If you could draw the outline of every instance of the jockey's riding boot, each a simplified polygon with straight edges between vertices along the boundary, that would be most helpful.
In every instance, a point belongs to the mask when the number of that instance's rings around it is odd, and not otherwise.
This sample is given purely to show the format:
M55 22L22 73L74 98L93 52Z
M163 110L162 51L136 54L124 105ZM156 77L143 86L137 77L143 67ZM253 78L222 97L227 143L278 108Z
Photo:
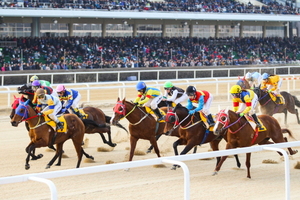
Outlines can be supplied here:
M74 113L81 119L83 119L84 116L81 114L78 108L74 108Z
M63 129L63 125L62 122L58 121L57 123L56 121L56 125L57 129L55 130L58 130Z
M281 102L280 97L276 96L276 98L275 103L279 104Z
M256 124L259 129L259 130L263 130L262 126L259 121L256 115L257 114L252 114L252 118L253 118Z
M158 122L162 120L164 120L164 115L163 117L158 108L154 109L153 111L156 115L157 116L157 120Z
M207 117L208 121L207 121L210 127L214 126L215 124L215 123L211 114L210 113Z

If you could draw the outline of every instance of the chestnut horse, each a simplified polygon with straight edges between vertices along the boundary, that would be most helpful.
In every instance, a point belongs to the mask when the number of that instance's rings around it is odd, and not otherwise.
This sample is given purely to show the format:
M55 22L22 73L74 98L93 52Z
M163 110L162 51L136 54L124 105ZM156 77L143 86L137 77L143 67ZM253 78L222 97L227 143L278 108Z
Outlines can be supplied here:
M249 123L245 117L241 117L236 113L230 110L226 109L227 110L221 110L217 115L217 119L216 123L214 127L214 132L217 136L225 130L228 130L226 136L227 140L226 149L230 149L240 147L246 147L251 146L257 144L261 145L265 144L269 144L287 142L287 138L283 138L283 133L287 133L293 138L291 131L287 129L282 129L277 121L274 117L267 115L260 115L258 116L262 123L266 127L265 131L258 132L252 128L251 124ZM246 156L247 178L251 178L250 171L250 163L251 153L247 153ZM222 156L221 160L215 169L214 176L219 171L224 161L226 160L227 156ZM290 155L297 153L297 150L293 150L290 148L288 148ZM273 142L269 141L270 138Z
M173 143L173 147L175 155L178 155L178 148L177 150L178 145L186 145L180 155L184 155L188 153L192 148L209 142L211 147L213 151L219 151L219 144L223 137L214 135L208 128L204 122L200 118L199 113L190 116L187 108L182 106L177 106L173 109L171 109L167 112L166 119L166 123L164 131L169 133L176 129L179 134L179 139ZM235 155L236 162L238 167L242 166L241 165L239 159L237 155ZM217 157L217 165L219 162L221 157ZM174 165L172 169L176 169L177 165Z
M125 100L125 97L122 101L118 98L117 102L113 109L114 113L112 117L111 124L117 124L122 118L126 118L129 122L130 143L131 149L130 147L130 152L129 161L133 161L132 160L138 139L142 139L149 140L155 151L158 157L160 157L160 153L158 147L156 139L156 135L160 135L163 134L165 123L157 123L155 118L150 114L146 112L145 107L140 107L130 102Z
M57 166L61 166L61 159L63 151L63 145L66 140L72 139L75 148L77 153L78 159L76 167L79 168L82 158L83 153L87 158L94 159L93 157L84 152L83 148L81 146L83 140L85 128L84 123L76 115L72 114L65 114L64 117L66 121L67 131L63 133L56 133L50 126L45 123L44 117L37 115L37 112L29 105L30 99L25 102L20 101L15 114L11 120L11 124L16 127L23 121L27 122L30 128L29 133L31 140L27 148L28 154L26 160L25 169L30 169L29 160L31 153L35 148L44 147L51 145L54 143L57 145L56 153L47 165L46 168L50 168L57 158L59 158L58 161Z
M283 91L279 93L284 97L285 103L283 104L278 104L274 102L271 98L270 94L266 91L265 90L261 90L260 87L256 87L252 90L257 94L260 105L261 111L262 114L266 114L272 116L277 113L284 113L285 117L285 123L287 126L287 112L289 112L296 115L297 119L297 123L300 124L299 118L298 111L295 106L300 107L300 102L297 98L297 97L290 94L290 93Z

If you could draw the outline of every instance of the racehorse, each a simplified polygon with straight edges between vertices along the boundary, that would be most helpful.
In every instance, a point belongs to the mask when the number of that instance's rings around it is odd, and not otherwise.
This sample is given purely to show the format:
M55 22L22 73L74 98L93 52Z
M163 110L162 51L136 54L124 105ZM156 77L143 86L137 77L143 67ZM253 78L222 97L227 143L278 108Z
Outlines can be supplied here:
M296 115L297 119L297 123L300 124L299 118L298 111L295 106L300 107L300 102L297 98L297 97L290 94L290 93L283 91L279 93L284 97L285 103L283 104L278 104L274 102L271 98L270 94L266 91L265 90L261 90L260 87L256 87L252 90L257 94L259 101L260 105L262 114L266 114L272 116L277 113L284 113L285 117L285 123L287 126L287 114L288 110L291 113Z
M125 98L121 101L119 97L113 110L114 112L111 122L113 124L117 124L122 118L126 118L129 122L130 144L131 148L130 149L129 161L133 161L132 160L138 139L142 139L149 140L155 151L158 157L160 157L160 153L158 147L156 139L156 135L160 135L163 134L165 123L157 123L155 118L151 114L147 113L145 107L140 107L130 102L125 100Z
M217 119L216 123L214 127L214 132L217 136L225 130L228 130L226 136L227 140L226 149L230 149L240 147L246 147L251 146L257 144L261 145L265 144L269 144L287 142L287 138L283 138L283 133L287 133L293 138L291 131L287 129L282 129L277 121L274 117L267 115L260 115L258 116L262 123L266 128L264 131L258 132L252 128L251 124L247 120L245 117L241 117L236 113L230 110L226 109L227 110L221 110L217 115ZM251 153L247 153L246 156L247 178L251 178L250 171L250 163ZM227 156L223 156L218 164L215 169L214 176L219 171L224 161L226 160ZM288 148L290 155L297 153L297 150L293 150L290 148ZM269 141L271 138L273 142Z
M31 141L26 149L28 150L28 154L26 160L25 169L29 169L30 167L29 163L30 153L36 148L48 146L53 144L53 143L57 145L56 153L47 165L45 169L50 168L58 157L57 167L61 165L61 159L63 151L63 145L66 140L71 139L73 143L76 150L78 159L76 167L79 168L82 158L83 153L87 158L94 159L94 158L86 153L81 146L83 140L85 128L83 121L73 114L65 114L64 118L66 121L66 131L64 132L58 133L51 128L45 121L44 117L40 116L30 104L29 105L30 99L25 102L20 101L15 114L11 120L11 124L16 127L23 121L27 122L30 128L29 134L30 134Z
M250 84L249 83L245 78L244 76L243 78L239 78L239 79L236 84L240 86L241 86L242 89L250 89Z
M211 147L213 151L219 151L219 144L223 137L224 136L217 136L213 134L205 124L203 120L200 119L199 113L190 116L187 108L182 106L177 106L173 109L171 109L167 112L166 119L166 123L165 127L164 132L171 132L178 129L179 135L179 139L173 143L173 147L175 155L178 155L178 148L177 150L178 145L186 145L180 155L184 155L189 152L192 148L209 142ZM240 165L239 159L237 155L235 155L236 162L238 167L242 166ZM221 157L217 157L217 165L219 162ZM176 169L177 165L174 165L172 169Z
M85 125L88 125L85 130L87 134L99 133L103 141L103 143L107 144L112 147L116 147L116 144L112 142L111 136L111 132L110 121L111 117L108 116L104 114L104 113L101 109L93 107L84 107L83 110L87 115L89 119L94 121L95 123L100 124L107 123L107 127L100 126L96 126L90 123ZM20 94L27 95L27 98L31 100L32 101L34 97L34 93L32 89L30 84L24 84L20 87L18 87L18 91ZM19 102L19 100L15 98L15 100L12 105L16 105L12 108L12 110L10 115L11 119L15 112L15 108ZM117 123L116 126L124 130L128 133L128 131L119 123ZM105 135L104 137L103 133L107 133L108 135L108 140L106 140ZM55 150L54 146L53 148L50 148ZM27 126L27 130L29 130Z

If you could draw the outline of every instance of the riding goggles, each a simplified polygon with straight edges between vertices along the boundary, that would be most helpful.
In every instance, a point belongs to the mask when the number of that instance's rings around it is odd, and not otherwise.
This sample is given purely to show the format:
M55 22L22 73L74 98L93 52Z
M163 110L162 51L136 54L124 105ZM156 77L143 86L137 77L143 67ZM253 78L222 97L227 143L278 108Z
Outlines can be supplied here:
M42 94L37 96L38 99L41 99L45 98L45 94Z
M240 93L232 93L232 96L235 98L240 98Z
M187 93L188 96L194 96L196 94L192 93Z
M166 90L172 89L170 88L163 88Z

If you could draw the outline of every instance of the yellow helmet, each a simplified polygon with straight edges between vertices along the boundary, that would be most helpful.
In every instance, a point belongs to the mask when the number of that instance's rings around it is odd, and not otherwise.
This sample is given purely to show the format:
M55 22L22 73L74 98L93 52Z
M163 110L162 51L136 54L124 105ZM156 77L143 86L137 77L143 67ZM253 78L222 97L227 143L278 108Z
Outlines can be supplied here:
M230 92L231 94L240 93L242 92L241 86L237 85L235 85L231 87Z
M31 77L30 80L32 82L36 80L39 80L38 76L35 75Z

